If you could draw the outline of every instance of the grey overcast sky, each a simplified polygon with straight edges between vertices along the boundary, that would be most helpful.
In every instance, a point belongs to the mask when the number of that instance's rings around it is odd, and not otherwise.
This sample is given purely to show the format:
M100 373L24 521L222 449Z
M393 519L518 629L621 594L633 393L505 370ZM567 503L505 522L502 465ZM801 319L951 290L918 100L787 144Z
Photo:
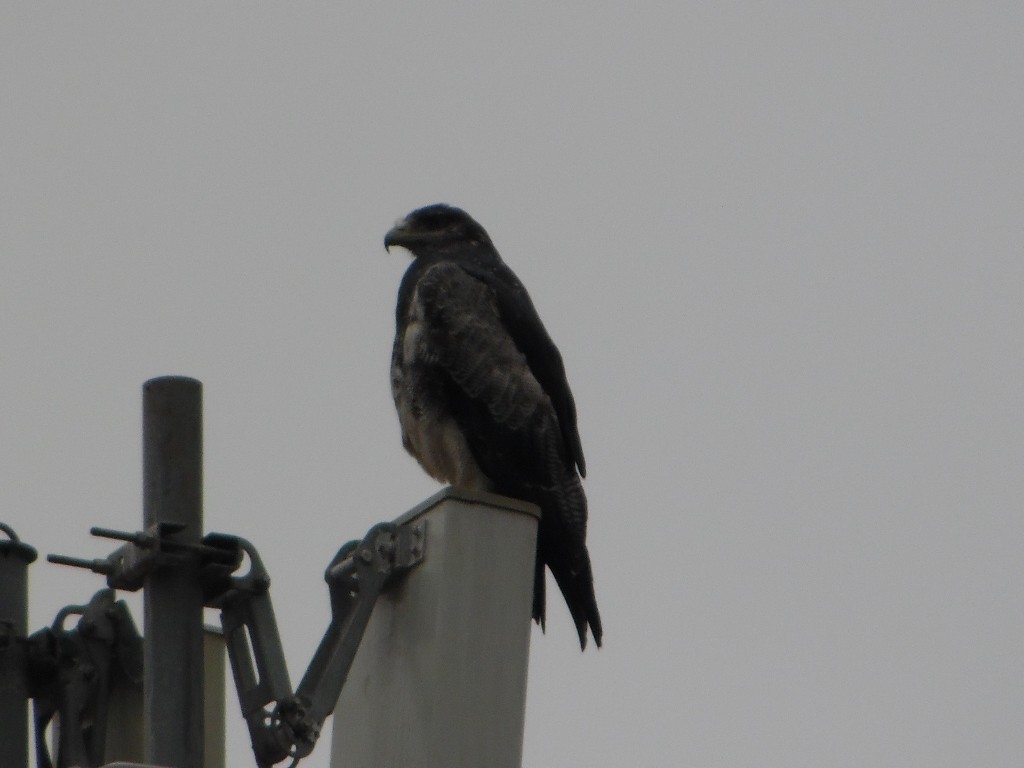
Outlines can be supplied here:
M213 4L191 0L173 3L5 3L0 11L0 518L41 551L102 557L111 547L87 536L90 524L133 529L141 523L141 383L156 374L190 374L205 383L205 526L254 541L267 564L293 681L302 674L328 618L322 571L339 545L438 490L402 450L387 381L395 298L405 260L384 252L381 238L396 218L429 201L460 204L480 221L526 285L566 360L588 463L592 552L606 648L581 655L566 611L554 600L547 635L533 630L524 766L1019 767L1024 747L1024 6L1017 2L613 2ZM39 562L31 568L31 628L47 625L61 606L89 598L100 578ZM251 765L237 704L229 704L231 766ZM325 743L304 766L326 768Z

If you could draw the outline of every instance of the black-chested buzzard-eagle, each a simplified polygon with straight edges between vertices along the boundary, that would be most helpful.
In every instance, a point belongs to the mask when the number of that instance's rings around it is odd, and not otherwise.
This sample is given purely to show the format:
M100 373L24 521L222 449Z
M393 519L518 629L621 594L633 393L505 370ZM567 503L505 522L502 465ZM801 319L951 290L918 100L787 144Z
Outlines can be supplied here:
M586 470L577 428L575 406L559 352L546 331L523 285L501 258L484 229L463 210L438 203L412 212L385 235L385 247L401 246L415 257L399 288L391 372L392 390L401 426L404 446L434 479L468 489L485 490L533 502L541 508L534 581L533 618L543 626L545 619L544 565L550 569L565 598L584 649L588 625L597 645L601 646L602 628L593 588L591 565L586 544L587 504L580 478Z

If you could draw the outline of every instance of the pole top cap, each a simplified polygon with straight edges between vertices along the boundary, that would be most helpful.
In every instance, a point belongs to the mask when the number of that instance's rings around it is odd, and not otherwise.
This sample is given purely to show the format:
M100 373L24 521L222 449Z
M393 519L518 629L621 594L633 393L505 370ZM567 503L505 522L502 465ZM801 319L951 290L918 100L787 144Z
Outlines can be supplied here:
M0 523L0 532L6 535L6 539L0 538L0 557L17 557L21 559L26 563L32 563L37 559L38 555L36 549L20 541L19 537L11 527L4 523Z

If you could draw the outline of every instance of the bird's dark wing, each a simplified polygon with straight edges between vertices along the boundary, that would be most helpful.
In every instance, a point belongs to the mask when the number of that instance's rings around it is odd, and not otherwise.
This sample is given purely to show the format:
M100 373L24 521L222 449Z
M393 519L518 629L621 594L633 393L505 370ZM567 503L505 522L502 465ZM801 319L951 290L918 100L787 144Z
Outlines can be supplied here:
M500 259L497 266L491 265L477 269L470 265L468 270L491 287L505 329L526 358L532 373L551 400L566 447L581 476L586 477L586 465L578 430L575 403L567 379L561 354L547 332L525 288L512 271Z
M543 468L534 465L540 443L557 439L559 432L550 398L534 374L525 356L504 324L492 289L453 262L440 262L427 268L416 282L412 299L422 324L420 331L420 358L441 368L449 381L447 404L471 445L478 445L478 460L488 476L510 474L501 485L535 482L546 474ZM510 465L499 471L498 464Z
M439 262L422 271L412 291L413 311L420 317L419 358L442 371L446 389L445 403L471 450L477 464L498 493L538 503L543 513L538 539L539 567L545 563L551 570L566 599L583 643L588 622L599 645L602 631L594 597L588 554L585 545L587 506L574 459L550 396L509 327L491 286L473 276L455 262ZM539 572L535 588L534 616L543 622L543 574Z

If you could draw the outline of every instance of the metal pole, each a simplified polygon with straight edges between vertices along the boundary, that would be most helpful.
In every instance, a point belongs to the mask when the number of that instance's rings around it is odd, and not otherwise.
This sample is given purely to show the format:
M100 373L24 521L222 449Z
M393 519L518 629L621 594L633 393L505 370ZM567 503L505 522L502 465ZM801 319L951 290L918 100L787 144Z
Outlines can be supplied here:
M147 577L144 589L144 670L143 719L146 762L173 768L203 768L203 600L197 559L159 568ZM198 543L202 535L202 431L201 382L187 377L162 377L149 380L143 385L143 524L147 530L161 522L184 526L171 537L178 543Z
M331 765L340 768L480 768L519 768L521 764L538 511L534 505L490 494L445 489L394 522L424 521L426 528L425 559L377 602L340 697L334 715Z
M27 566L38 557L35 549L21 542L10 527L0 523L0 529L9 538L0 540L0 725L0 766L19 768L28 766L28 683L24 645L19 641L27 635Z

